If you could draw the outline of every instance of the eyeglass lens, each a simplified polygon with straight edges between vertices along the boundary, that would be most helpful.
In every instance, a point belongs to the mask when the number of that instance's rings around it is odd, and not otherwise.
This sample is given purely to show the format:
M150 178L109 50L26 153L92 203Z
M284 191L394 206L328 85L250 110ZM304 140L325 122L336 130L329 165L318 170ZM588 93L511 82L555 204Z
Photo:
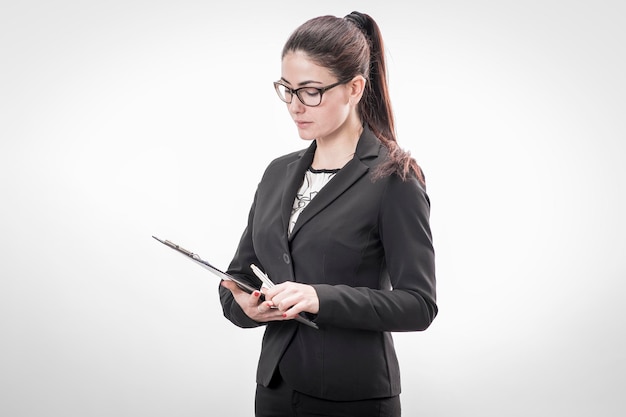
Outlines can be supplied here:
M308 106L318 106L321 102L321 95L320 91L316 88L310 87L303 87L305 88L300 88L295 91L298 97L302 103ZM280 98L285 102L289 103L293 100L294 91L280 84L276 84L276 90Z

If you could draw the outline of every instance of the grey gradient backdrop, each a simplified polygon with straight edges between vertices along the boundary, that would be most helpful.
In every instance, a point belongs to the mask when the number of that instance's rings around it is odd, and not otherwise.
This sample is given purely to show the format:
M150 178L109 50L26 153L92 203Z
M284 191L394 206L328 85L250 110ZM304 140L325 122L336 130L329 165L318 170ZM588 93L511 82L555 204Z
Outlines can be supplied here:
M0 412L4 416L252 416L255 369L262 331L237 329L222 317L214 277L154 241L150 235L175 240L225 268L234 251L260 174L273 157L305 146L270 84L280 76L280 50L289 33L304 20L322 14L344 15L357 8L377 18L387 42L391 89L400 143L417 158L427 175L437 256L440 314L427 332L395 335L403 373L403 406L406 416L620 416L624 414L625 360L625 188L626 7L620 1L392 1L240 2L114 0L106 1L3 1L0 10Z

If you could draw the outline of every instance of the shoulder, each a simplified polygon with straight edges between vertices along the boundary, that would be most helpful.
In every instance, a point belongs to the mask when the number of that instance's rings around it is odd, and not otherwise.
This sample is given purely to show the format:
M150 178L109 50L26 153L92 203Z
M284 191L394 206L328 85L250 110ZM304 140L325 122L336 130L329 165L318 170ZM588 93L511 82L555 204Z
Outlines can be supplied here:
M277 157L272 160L268 165L266 169L272 169L276 167L285 166L301 158L307 150L307 148L288 153Z
M418 206L425 208L430 208L430 199L426 190L425 184L413 173L409 174L406 179L401 178L398 173L393 173L374 181L380 182L384 184L383 206L399 204L399 205Z
M300 150L288 153L275 158L267 165L264 171L263 176L264 179L269 176L278 175L282 175L285 171L289 165L299 160L307 153L308 149L306 148Z

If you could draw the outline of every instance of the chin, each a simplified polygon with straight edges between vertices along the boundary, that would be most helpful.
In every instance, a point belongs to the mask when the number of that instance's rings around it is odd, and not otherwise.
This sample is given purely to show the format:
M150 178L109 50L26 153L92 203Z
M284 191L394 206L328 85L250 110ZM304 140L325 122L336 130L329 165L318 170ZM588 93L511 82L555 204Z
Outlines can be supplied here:
M301 139L307 141L311 141L316 139L316 137L310 133L301 131L298 131L298 133Z

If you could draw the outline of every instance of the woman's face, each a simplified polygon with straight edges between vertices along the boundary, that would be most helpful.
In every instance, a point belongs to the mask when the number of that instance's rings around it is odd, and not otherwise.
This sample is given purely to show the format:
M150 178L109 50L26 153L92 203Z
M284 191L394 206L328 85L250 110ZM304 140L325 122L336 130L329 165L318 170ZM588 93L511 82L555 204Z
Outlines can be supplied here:
M346 122L351 114L351 109L356 117L356 111L351 104L349 87L344 83L328 90L323 93L321 103L315 107L305 106L295 94L290 103L286 104L289 112L296 125L301 138L307 140L330 140L339 135L347 126ZM282 61L282 73L281 82L291 89L297 89L303 87L311 87L322 88L338 82L337 78L326 68L317 65L309 59L306 54L300 51L295 51L285 55Z

